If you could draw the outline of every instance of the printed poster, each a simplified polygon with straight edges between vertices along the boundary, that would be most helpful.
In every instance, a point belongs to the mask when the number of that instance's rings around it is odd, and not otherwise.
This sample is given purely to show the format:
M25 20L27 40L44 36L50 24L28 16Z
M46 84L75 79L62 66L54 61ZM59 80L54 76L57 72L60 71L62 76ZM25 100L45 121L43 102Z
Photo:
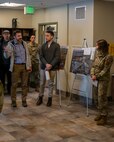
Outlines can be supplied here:
M91 62L90 58L90 54L85 55L84 53L85 53L83 49L82 48L78 49L80 48L76 49L73 50L72 58L71 62L70 71L71 72L75 74L79 73L77 74L83 74L87 75L90 74Z
M61 46L60 51L61 49L61 58L60 62L59 69L63 70L65 65L66 57L67 56L68 48L64 46Z

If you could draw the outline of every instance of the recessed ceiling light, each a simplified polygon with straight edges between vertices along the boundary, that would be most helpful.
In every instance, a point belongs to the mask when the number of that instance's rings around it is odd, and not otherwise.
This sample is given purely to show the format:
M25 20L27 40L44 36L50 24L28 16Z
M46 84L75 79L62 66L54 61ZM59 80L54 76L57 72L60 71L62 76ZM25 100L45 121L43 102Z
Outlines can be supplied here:
M0 6L7 7L14 7L25 6L25 4L13 3L8 2L4 3L1 3Z

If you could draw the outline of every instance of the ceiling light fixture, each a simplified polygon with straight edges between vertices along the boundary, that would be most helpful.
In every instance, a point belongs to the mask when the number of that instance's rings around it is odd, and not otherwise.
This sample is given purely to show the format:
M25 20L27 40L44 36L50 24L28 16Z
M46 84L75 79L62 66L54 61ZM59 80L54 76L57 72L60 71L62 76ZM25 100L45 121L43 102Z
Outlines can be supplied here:
M0 6L7 7L14 7L25 6L25 4L13 3L8 2L4 3L1 3Z

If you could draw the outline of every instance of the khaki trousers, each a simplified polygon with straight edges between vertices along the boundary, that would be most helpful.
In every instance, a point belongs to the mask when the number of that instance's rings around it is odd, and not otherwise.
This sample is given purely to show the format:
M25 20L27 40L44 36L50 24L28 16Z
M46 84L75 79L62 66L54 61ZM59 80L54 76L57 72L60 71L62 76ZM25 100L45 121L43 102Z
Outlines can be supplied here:
M19 78L21 78L22 93L22 101L25 101L27 96L28 88L27 83L28 85L28 74L29 74L27 70L26 69L25 65L22 65L14 64L14 68L12 74L12 82L11 93L11 97L12 101L16 101L16 91L18 84Z

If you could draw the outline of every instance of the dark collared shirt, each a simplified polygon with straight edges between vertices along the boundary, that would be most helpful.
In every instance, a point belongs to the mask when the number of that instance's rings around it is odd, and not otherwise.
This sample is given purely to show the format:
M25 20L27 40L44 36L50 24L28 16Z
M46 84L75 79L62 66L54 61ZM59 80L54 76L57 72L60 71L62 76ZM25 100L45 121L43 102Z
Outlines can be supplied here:
M22 43L18 43L18 41L16 40L14 40L14 49L15 57L14 62L15 64L19 64L26 63L26 60L25 49Z

